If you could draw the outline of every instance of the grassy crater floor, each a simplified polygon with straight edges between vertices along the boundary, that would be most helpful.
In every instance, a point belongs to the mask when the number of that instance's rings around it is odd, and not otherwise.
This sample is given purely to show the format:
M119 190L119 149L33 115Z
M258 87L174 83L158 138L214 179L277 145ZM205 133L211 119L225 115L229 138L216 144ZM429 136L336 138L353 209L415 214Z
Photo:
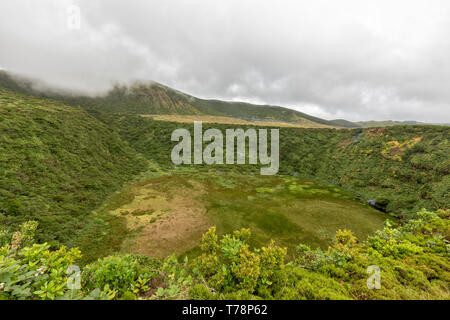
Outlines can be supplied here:
M386 215L358 201L350 194L333 185L321 185L310 180L287 176L266 176L208 171L200 171L193 169L178 169L168 173L150 173L117 193L104 204L103 210L123 221L128 231L128 235L123 242L121 251L157 257L165 257L173 253L192 256L198 254L200 237L212 226L216 226L218 234L225 234L241 228L250 228L252 232L251 246L256 247L267 245L272 238L279 245L288 248L288 254L293 253L296 245L300 243L305 243L313 247L327 248L338 229L350 229L362 240L376 230L382 228Z

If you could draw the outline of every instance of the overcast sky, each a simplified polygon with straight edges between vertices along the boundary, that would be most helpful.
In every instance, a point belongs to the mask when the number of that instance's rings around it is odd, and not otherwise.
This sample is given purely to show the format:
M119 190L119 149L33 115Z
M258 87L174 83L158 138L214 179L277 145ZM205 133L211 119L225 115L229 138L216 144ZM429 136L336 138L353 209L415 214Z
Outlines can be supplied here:
M157 81L195 96L281 105L328 119L343 118L354 121L375 119L414 120L432 122L450 122L450 0L335 1L229 0L85 0L0 0L0 68L42 79L53 85L91 91L105 90L115 82L126 82L136 79ZM81 11L78 29L77 7Z

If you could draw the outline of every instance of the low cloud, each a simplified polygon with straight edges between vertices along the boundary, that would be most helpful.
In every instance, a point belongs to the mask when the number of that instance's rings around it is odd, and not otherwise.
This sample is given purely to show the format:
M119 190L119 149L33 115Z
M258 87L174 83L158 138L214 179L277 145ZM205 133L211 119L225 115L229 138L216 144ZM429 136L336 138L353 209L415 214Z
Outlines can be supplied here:
M386 119L437 122L450 122L450 20L450 4L447 0L415 1L287 1L238 0L217 1L181 0L132 1L104 0L94 1L44 0L40 1L2 0L0 4L0 65L5 69L42 79L52 85L94 92L106 90L115 82L128 82L136 79L157 81L199 97L235 100L281 105L322 117L355 120ZM73 11L67 9L74 5L80 8L80 29L72 29L67 25Z

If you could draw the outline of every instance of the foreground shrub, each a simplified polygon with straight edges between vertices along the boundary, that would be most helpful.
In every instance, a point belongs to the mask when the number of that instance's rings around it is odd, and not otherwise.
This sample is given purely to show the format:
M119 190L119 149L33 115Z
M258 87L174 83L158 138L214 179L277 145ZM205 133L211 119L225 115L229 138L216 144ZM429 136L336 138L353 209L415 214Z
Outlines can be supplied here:
M298 248L300 254L296 261L298 266L322 274L348 287L349 294L356 299L450 299L449 285L450 273L450 249L449 234L450 230L449 211L439 210L433 213L422 209L415 217L399 228L395 228L389 223L365 242L357 245L356 241L349 231L338 231L333 244L326 252L319 249L313 250L301 244ZM381 288L372 290L368 288L366 270L371 264L379 267L381 271Z
M0 299L6 299L10 300L21 299L109 299L115 295L107 287L102 290L99 288L95 288L91 291L85 291L83 292L78 289L73 289L68 284L69 277L68 268L73 265L75 261L81 257L81 252L78 248L69 249L62 245L58 250L50 250L50 245L46 243L42 244L34 244L34 234L38 225L35 221L30 221L20 225L20 231L15 232L12 236L11 242L1 247L0 248Z
M278 247L273 241L266 247L253 249L247 244L251 234L247 228L219 238L212 227L202 238L200 255L191 262L186 258L181 263L174 254L163 261L142 256L130 255L114 255L99 260L86 266L81 274L81 288L71 290L68 285L69 275L67 271L81 255L80 250L63 247L51 251L48 244L33 244L23 248L23 243L31 243L36 225L32 223L24 224L7 245L0 247L0 299L230 299L450 299L450 210L433 212L422 210L411 220L402 226L396 228L387 222L385 228L363 242L359 242L349 230L339 230L328 250L313 249L303 244L297 245L298 256L285 264L286 249ZM370 270L379 270L380 286L368 288Z
M284 258L286 254L286 249L276 246L272 241L268 247L261 248L260 250L250 250L247 242L251 235L249 229L243 229L239 231L235 231L232 235L224 235L220 241L216 234L216 229L213 227L203 236L201 245L202 253L196 260L194 264L200 275L205 277L207 282L214 290L226 293L241 291L241 296L244 291L249 294L259 293L265 296L271 296L272 292L280 283L285 278L284 269ZM195 295L199 296L200 294L196 292ZM198 288L196 290L204 290Z
M88 289L109 285L114 290L124 293L129 290L135 285L139 274L139 267L135 258L130 255L124 256L111 256L98 260L98 261L88 265L84 269L82 275L83 283L83 287L90 288Z

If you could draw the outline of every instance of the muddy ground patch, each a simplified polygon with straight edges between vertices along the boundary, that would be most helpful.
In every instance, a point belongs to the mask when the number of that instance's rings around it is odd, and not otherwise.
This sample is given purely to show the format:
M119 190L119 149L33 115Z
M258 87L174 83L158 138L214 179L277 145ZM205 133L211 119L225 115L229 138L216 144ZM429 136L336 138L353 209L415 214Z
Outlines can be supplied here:
M147 184L134 187L135 196L133 201L113 211L113 214L124 217L127 222L127 226L131 232L131 236L123 243L123 250L130 253L141 254L149 256L163 258L173 253L180 254L197 245L203 235L212 225L206 214L206 210L199 199L205 192L202 185L193 181L164 181L153 181Z

